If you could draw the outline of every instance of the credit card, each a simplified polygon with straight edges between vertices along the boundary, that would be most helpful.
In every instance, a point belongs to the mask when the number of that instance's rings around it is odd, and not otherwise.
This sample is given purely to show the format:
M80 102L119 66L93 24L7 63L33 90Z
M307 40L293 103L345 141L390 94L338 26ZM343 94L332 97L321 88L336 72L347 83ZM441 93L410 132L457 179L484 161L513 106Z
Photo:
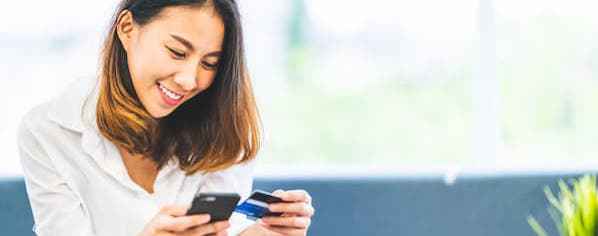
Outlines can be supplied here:
M235 212L237 212L246 215L247 219L256 220L265 216L280 216L282 213L276 213L268 211L268 204L282 202L282 199L271 194L267 192L259 190L255 190L245 201L236 207Z

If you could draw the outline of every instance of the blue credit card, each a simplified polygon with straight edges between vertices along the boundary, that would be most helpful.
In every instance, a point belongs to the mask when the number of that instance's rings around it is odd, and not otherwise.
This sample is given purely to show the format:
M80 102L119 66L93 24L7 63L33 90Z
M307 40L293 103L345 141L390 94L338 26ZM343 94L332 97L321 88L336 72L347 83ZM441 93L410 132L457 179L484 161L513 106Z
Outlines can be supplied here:
M283 200L269 193L259 190L255 190L251 195L251 196L242 203L236 207L235 212L237 212L246 215L247 219L256 220L265 216L280 216L282 213L276 213L268 211L268 204L273 203L281 202Z

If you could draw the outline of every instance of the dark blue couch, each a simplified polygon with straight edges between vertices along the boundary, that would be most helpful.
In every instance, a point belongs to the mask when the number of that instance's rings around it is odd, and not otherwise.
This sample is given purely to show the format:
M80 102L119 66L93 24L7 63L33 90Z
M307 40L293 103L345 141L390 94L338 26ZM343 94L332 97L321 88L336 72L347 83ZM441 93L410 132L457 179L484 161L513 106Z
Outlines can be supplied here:
M555 190L558 179L577 177L581 173L568 173L566 174L540 174L526 175L514 174L492 175L470 175L460 176L453 185L445 184L443 176L358 177L275 179L256 179L255 188L272 191L278 188L287 189L302 188L307 190L312 194L317 211L309 235L341 235L345 236L382 235L442 235L477 236L534 235L525 218L532 213L547 228L550 235L557 235L546 209L548 205L542 189L547 185ZM32 218L22 178L11 179L0 179L0 235L31 235Z

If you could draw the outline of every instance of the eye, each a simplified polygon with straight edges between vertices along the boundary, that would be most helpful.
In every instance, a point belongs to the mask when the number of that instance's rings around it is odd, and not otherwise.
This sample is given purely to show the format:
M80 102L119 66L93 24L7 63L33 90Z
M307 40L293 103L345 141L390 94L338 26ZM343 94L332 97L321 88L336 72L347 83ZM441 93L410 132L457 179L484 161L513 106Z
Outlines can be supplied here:
M176 59L180 60L185 58L185 56L186 56L184 52L181 52L177 50L173 49L169 47L166 47L173 55L175 58Z
M206 68L210 70L215 70L218 66L218 62L214 63L209 63L205 61L201 63L203 64L202 65Z

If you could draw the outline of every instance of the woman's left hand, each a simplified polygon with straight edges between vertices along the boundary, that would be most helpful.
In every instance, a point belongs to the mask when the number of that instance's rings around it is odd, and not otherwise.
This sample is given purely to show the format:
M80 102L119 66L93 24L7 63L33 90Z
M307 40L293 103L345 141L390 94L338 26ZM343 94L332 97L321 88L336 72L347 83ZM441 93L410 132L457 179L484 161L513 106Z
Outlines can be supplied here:
M267 230L286 236L305 236L311 223L311 218L316 211L312 205L312 197L304 190L289 190L291 191L276 190L272 194L280 198L285 202L269 204L269 211L274 212L282 213L282 216L273 217L265 217L259 220L259 224Z

